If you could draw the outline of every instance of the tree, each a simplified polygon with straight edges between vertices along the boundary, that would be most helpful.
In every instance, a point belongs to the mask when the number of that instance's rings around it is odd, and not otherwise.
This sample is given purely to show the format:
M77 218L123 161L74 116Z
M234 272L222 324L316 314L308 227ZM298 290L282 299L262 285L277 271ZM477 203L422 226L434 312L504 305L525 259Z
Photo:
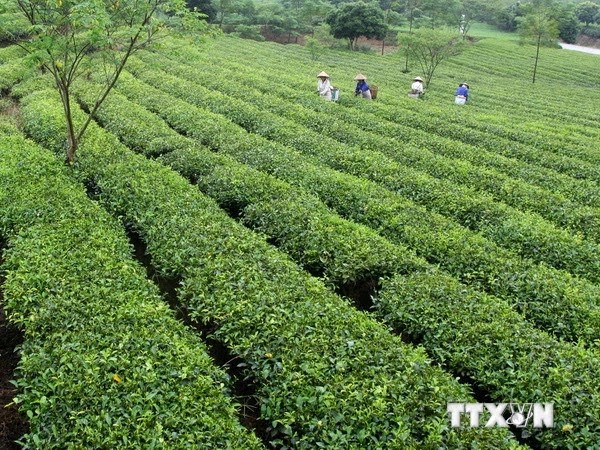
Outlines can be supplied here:
M17 44L32 55L35 62L52 75L62 101L67 130L66 149L66 162L72 165L80 141L95 114L115 84L132 53L154 41L164 27L206 23L199 20L197 14L189 11L184 0L107 0L103 1L83 0L16 0L19 9L31 25L28 31L30 38ZM74 82L83 74L92 71L105 74L105 79L84 125L76 129L72 113L73 104L72 89ZM0 4L11 3L15 0L0 0Z
M194 8L203 14L207 16L207 22L215 22L217 15L217 11L211 0L186 0L186 3L189 9L194 10Z
M596 3L590 1L586 1L581 3L576 6L575 13L579 21L583 22L587 25L594 23L599 20L600 16L600 5Z
M215 0L213 4L217 13L217 19L220 29L223 29L223 25L225 21L226 16L234 12L236 8L236 4L234 0Z
M581 25L575 14L575 9L573 5L563 5L553 9L552 17L556 20L559 32L559 38L563 41L569 43L575 43L580 31Z
M366 4L363 2L345 3L329 13L325 21L330 25L331 34L338 39L347 39L351 50L355 49L356 40L362 36L369 38L383 39L387 31L387 27L383 11L376 4Z
M542 0L535 0L524 9L525 15L517 19L518 21L518 31L524 41L532 40L536 46L536 52L532 82L535 82L540 50L541 45L554 44L558 38L559 32L557 21L552 18L552 6L549 2Z
M501 29L505 31L516 31L517 27L517 19L522 16L521 4L518 0L517 2L506 7L500 10L497 14L496 21L496 25Z
M458 0L422 0L421 6L421 10L428 25L432 29L449 25L453 25L455 12L458 8Z
M461 0L458 4L454 11L455 23L464 39L466 39L467 35L474 20L478 17L478 13L485 9L488 2L480 0Z
M439 64L453 56L458 55L463 49L465 45L460 36L456 30L442 29L428 29L422 28L417 30L412 34L405 34L399 37L399 45L408 49L412 58L418 61L422 70L425 80L425 86L429 86L434 73Z
M415 19L419 16L422 0L405 0L403 7L406 16L409 24L409 35L412 34L413 27ZM405 67L403 70L404 74L408 72L408 66L410 50L410 45L405 46Z

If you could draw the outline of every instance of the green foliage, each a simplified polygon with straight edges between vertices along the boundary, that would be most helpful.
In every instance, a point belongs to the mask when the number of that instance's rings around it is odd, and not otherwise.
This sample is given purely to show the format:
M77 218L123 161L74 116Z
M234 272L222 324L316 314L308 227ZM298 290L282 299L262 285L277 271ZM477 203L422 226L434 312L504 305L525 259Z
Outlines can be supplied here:
M425 85L429 86L436 70L439 65L446 60L457 55L463 50L464 46L457 32L446 29L426 29L422 28L415 31L411 34L401 34L398 38L398 43L405 51L410 58L417 61L425 78Z
M2 269L6 277L3 288L5 306L10 320L26 331L17 374L18 397L14 400L28 419L30 430L22 439L24 448L188 448L200 441L214 448L259 449L260 443L238 423L231 402L225 395L226 375L214 366L203 345L173 315L154 285L146 279L145 270L131 259L131 246L116 221L87 198L84 188L72 180L57 158L20 136L0 136L0 236L11 238ZM54 116L60 120L60 109Z
M600 414L600 394L597 383L600 359L596 351L560 343L526 323L505 304L464 287L438 272L395 277L386 282L376 302L386 321L424 343L437 360L461 375L483 381L499 398L519 403L527 401L552 402L554 406L554 428L532 431L533 438L541 442L543 448L556 449L593 447L597 442L598 425L589 419ZM566 429L578 431L565 433Z
M247 25L236 25L235 28L235 35L236 35L244 39L250 39L258 41L263 41L266 39L261 35L259 26Z
M585 35L596 39L600 39L600 25L588 25L590 26L583 27L581 31L581 33Z
M196 93L198 102L221 112L250 130L292 143L319 156L321 161L299 155L280 145L276 145L238 128L220 116L200 110L185 102L127 78L127 84L119 87L130 96L163 117L176 129L257 169L271 173L316 194L340 214L372 227L392 240L416 248L418 253L470 284L475 284L499 296L524 305L523 311L542 326L565 338L569 335L594 339L599 331L597 310L589 310L594 298L600 294L594 286L572 279L566 274L516 259L513 254L437 215L433 214L378 186L371 185L323 168L321 164L345 164L354 172L361 170L370 174L381 173L381 179L393 181L403 169L389 160L376 164L374 159L366 160L358 153L349 154L349 149L339 147L336 155L332 141L325 137L302 133L288 121L276 127L281 120L252 108L236 102L225 103L226 97L212 93L219 98L210 102L211 92L169 76L159 77L156 68L160 58L152 56L154 73L146 78L147 68L138 64L132 65L140 77L183 98L190 99L190 93ZM340 135L347 133L337 129L331 117L323 124L322 112L306 119L311 123L323 125ZM186 75L193 79L204 78L193 71L186 71L170 62L169 68L180 75ZM411 177L423 180L413 173L394 186L404 183L414 187ZM231 86L247 99L252 91ZM173 110L166 111L158 105L173 104ZM263 94L265 107L274 101ZM569 324L564 323L565 310L569 310ZM305 116L295 112L294 117L298 121ZM582 294L576 301L573 294L576 290ZM279 115L286 114L284 109L278 109ZM551 298L553 307L546 307ZM336 105L329 105L332 112Z
M327 24L330 26L331 34L338 39L348 39L349 49L354 50L357 39L362 36L369 38L383 39L386 33L387 29L383 12L377 5L371 3L357 2L352 3L345 3L329 13L326 20Z
M305 40L305 46L309 51L313 60L317 60L323 52L324 48L317 38L313 37L307 37Z
M580 23L579 22L572 11L570 12L566 12L559 17L559 38L565 42L573 44L576 43L578 37L581 29Z
M356 311L316 280L307 276L285 257L226 216L214 203L198 193L189 183L160 164L132 154L113 137L93 125L80 151L79 166L84 176L95 180L103 206L116 213L137 230L145 241L154 266L163 274L179 274L184 279L178 297L194 319L216 325L213 337L228 347L237 358L245 374L256 381L261 418L268 424L272 444L280 446L346 448L375 445L396 448L417 448L426 443L428 448L476 446L514 449L519 447L505 430L495 429L451 430L446 423L446 404L449 398L470 398L466 389L438 368L429 364L422 350L408 346L366 315ZM51 142L56 139L60 104L39 92L24 100L24 118L27 130L38 139ZM180 120L189 122L189 114Z
M575 13L578 20L588 25L596 23L600 23L600 4L590 1L585 1L578 4L575 9Z
M19 10L31 25L27 30L28 39L22 41L18 44L34 57L36 62L52 74L63 104L66 126L66 161L72 164L79 143L90 121L84 122L79 129L74 128L71 110L71 88L76 79L89 71L102 71L106 78L97 96L97 101L90 113L90 120L116 82L129 56L140 48L152 43L161 30L168 28L187 28L199 32L204 31L204 23L195 12L188 10L184 0L121 0L113 2L66 0L49 1L43 0L23 0L18 2ZM0 0L1 8L12 0Z

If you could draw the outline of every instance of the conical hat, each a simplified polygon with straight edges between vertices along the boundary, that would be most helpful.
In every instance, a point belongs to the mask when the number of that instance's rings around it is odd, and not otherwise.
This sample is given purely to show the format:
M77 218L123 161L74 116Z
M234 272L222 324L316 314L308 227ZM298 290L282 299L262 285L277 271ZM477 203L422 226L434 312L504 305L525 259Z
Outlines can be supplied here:
M423 79L422 78L417 76L417 77L414 78L413 81L421 81L422 83Z
M359 73L354 79L355 81L366 80L367 78L363 75Z
M324 77L329 78L329 76L326 72L322 71L316 76L319 77Z

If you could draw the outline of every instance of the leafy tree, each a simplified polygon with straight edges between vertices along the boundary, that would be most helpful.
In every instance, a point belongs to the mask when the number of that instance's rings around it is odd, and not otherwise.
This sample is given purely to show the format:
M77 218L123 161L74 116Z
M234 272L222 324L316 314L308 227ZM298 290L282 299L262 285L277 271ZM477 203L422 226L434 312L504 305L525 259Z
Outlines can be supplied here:
M318 59L322 53L324 49L324 47L317 38L308 36L305 41L305 45L306 49L310 52L312 60L314 61Z
M408 33L412 35L413 26L416 18L418 18L420 14L420 9L422 4L422 0L404 0L403 9L408 21L409 29ZM410 51L410 45L405 46L405 67L403 70L404 74L408 72L408 66Z
M558 23L553 17L553 6L550 2L543 0L535 0L524 9L525 15L518 19L518 31L524 41L528 40L532 40L536 46L536 54L532 82L535 83L538 62L539 58L540 48L543 45L554 44L559 34Z
M458 8L458 0L422 0L421 6L421 10L428 26L433 29L448 25L452 25L454 21L455 12Z
M579 20L577 19L573 5L563 5L554 9L553 18L557 21L559 33L559 38L563 41L569 43L575 43L581 28Z
M575 13L579 21L583 22L587 25L598 22L600 19L600 5L596 3L589 1L584 1L586 2L579 3L576 7Z
M94 115L117 81L131 54L153 42L166 27L187 25L201 27L207 23L198 19L198 15L189 11L184 0L107 0L103 1L61 0L16 0L20 11L31 25L28 31L30 38L17 43L32 55L34 60L53 76L62 101L67 129L66 162L72 164L79 143ZM80 128L76 129L72 117L72 86L78 77L91 70L104 73L105 80L86 121ZM5 6L15 0L0 0L0 6Z
M454 22L463 36L463 39L465 39L473 22L477 19L481 20L480 12L485 9L488 2L484 0L460 0L454 10Z
M383 39L387 31L387 27L383 11L375 4L368 4L362 2L348 3L344 4L329 13L326 20L330 27L331 32L334 37L338 39L347 39L350 49L355 49L355 45L358 38L362 36L369 38Z
M186 3L189 9L194 10L194 8L203 14L207 16L207 21L213 23L216 19L217 15L217 11L211 0L186 0Z
M510 5L499 11L496 20L496 25L501 29L505 31L516 31L518 23L517 24L517 19L522 16L521 5L519 1L515 3Z
M423 74L425 78L425 86L429 86L436 68L444 61L458 54L463 50L465 45L457 31L446 29L430 29L422 28L414 31L414 33L401 35L398 42L402 47L407 48L411 57L419 62Z

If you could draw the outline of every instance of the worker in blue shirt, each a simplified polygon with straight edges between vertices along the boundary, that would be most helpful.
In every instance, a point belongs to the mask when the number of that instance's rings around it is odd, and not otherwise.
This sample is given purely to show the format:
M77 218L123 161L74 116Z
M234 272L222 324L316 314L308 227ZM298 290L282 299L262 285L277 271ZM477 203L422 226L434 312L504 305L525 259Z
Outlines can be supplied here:
M460 104L464 104L466 103L468 99L469 89L469 85L466 83L461 83L455 92L455 103Z
M353 79L358 82L355 91L355 96L362 95L362 97L371 100L372 98L371 92L369 86L366 81L366 77L360 73Z

